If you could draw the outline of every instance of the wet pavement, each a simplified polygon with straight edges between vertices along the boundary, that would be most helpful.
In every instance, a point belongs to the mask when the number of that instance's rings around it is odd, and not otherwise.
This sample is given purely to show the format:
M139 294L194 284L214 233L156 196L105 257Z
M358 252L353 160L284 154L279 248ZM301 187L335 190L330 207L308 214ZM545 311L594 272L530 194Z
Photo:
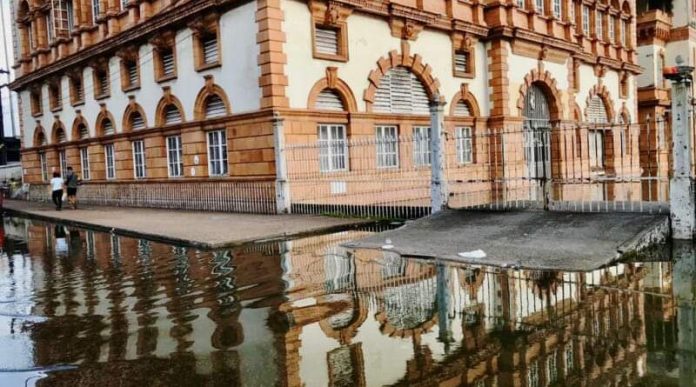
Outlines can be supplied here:
M458 385L482 387L507 386L694 386L696 379L696 256L692 244L672 246L672 260L645 262L641 258L588 272L572 272L504 269L406 258L386 251L347 251L341 244L380 231L368 228L213 251L204 251L6 216L3 222L2 246L5 253L0 258L0 386L275 386L304 386Z

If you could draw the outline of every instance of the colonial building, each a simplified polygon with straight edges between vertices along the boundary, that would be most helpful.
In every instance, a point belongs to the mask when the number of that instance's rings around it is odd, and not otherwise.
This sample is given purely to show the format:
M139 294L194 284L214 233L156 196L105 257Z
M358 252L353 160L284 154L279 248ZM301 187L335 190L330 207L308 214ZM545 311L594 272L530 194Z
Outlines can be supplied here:
M396 170L430 164L430 118L433 105L444 109L444 130L457 141L451 143L452 162L460 166L457 179L466 180L468 174L486 174L482 180L492 181L509 171L489 167L501 153L504 161L517 160L527 175L540 160L556 174L574 158L588 161L587 175L616 173L638 139L615 131L581 130L571 146L560 146L558 139L537 141L544 149L524 150L529 138L493 146L476 140L486 132L519 127L520 134L584 123L607 125L634 122L638 114L635 81L640 70L635 57L635 2L627 0L515 0L506 1L398 0L267 0L245 1L217 0L14 0L18 79L11 85L20 95L25 181L37 187L48 180L50 172L72 165L86 182L82 197L114 204L267 212L275 211L276 180L285 180L285 147L319 143L314 171L323 176L364 168ZM359 138L379 142L368 163L345 145ZM333 181L325 183L338 195L357 188ZM408 152L392 138L412 138ZM490 183L478 188L489 201ZM292 196L302 197L303 189L291 191Z

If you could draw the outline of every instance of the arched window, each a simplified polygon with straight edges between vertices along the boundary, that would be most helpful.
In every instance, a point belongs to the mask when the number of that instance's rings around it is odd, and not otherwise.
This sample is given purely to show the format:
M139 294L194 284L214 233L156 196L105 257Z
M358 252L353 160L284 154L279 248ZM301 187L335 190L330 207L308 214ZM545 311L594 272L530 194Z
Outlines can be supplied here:
M88 139L89 137L89 131L87 127L83 123L79 123L77 130L78 129L79 138L82 139Z
M141 130L146 128L144 119L142 115L139 111L133 111L130 115L128 125L129 123L129 128L132 130Z
M343 111L345 110L343 102L341 96L335 91L331 89L327 88L318 93L314 108L318 110L339 111Z
M459 100L456 104L455 106L454 115L458 117L469 117L472 115L471 112L471 108L469 104L464 100Z
M66 142L67 139L66 136L64 129L61 127L57 127L56 130L55 138L57 143L61 143Z
M101 125L102 131L102 135L111 135L115 133L115 129L112 121L108 118L104 118L102 121Z
M172 104L168 104L164 109L164 121L163 119L165 125L170 125L177 124L182 122L182 118L181 113L176 105Z
M374 98L374 111L380 113L414 114L425 115L429 114L429 99L427 91L421 81L409 69L399 66L389 70L381 79Z
M36 137L36 141L35 146L43 146L47 145L47 139L43 131L42 131L38 133Z
M604 124L609 123L609 118L607 112L606 106L602 98L598 96L594 96L590 98L590 100L587 109L587 116L588 122L598 124Z
M206 98L205 107L205 118L211 118L218 117L226 115L226 107L224 102L221 97L216 94L212 94Z

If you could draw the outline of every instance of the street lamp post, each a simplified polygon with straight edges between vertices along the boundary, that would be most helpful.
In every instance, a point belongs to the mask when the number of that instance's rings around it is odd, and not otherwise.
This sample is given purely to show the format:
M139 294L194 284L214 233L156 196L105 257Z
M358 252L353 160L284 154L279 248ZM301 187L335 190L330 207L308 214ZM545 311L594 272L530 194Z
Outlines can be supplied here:
M7 165L7 152L5 139L4 128L4 120L2 98L2 88L8 85L0 85L0 165ZM9 76L9 71L4 69L0 69L0 74L5 74ZM11 102L11 97L10 100L10 109L12 109Z

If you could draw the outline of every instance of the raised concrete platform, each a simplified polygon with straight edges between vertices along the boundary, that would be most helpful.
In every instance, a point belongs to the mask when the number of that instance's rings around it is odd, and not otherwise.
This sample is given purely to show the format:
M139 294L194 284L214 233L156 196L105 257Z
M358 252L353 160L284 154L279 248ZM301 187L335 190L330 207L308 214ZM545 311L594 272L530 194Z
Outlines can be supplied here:
M4 200L4 210L8 213L40 220L63 223L79 227L90 228L100 231L111 232L126 236L138 237L167 243L205 248L217 248L234 246L264 240L283 239L339 230L368 222L358 219L343 219L319 216L299 215L264 215L167 210L152 209L90 206L76 210L64 209L60 212L55 210L52 205L24 201Z
M601 267L633 252L637 252L664 241L669 237L669 223L667 214L659 215L635 213L568 213L537 211L446 211L431 217L409 222L401 228L384 232L364 239L343 244L348 248L387 249L405 256L440 259L482 265L572 271L586 271ZM469 254L459 254L482 250L486 257L474 258Z

